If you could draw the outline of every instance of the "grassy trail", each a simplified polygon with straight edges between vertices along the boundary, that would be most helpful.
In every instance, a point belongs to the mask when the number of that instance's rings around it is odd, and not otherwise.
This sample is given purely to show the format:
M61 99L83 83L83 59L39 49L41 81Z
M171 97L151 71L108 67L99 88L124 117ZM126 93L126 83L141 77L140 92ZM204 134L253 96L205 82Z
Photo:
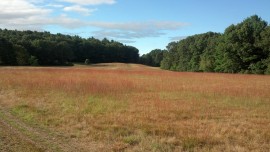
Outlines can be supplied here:
M77 147L74 141L71 145L71 141L66 140L66 138L60 134L53 133L47 129L41 128L37 125L29 124L16 117L7 110L2 107L0 110L0 151L25 152L32 152L55 151L85 151L82 149L78 149L79 145Z

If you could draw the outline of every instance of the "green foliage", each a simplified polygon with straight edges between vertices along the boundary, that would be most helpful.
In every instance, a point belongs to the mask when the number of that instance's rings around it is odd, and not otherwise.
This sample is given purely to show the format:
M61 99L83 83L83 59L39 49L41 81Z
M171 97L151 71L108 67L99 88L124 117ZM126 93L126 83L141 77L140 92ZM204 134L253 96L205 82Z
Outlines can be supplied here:
M140 143L141 142L141 138L137 136L133 135L131 135L129 136L123 137L123 142L124 142L130 145L136 145Z
M217 63L216 71L223 72L230 72L235 73L239 72L250 73L264 73L265 68L266 68L263 64L262 60L266 59L268 55L265 53L263 48L258 44L262 40L261 34L265 29L267 27L267 23L257 16L255 15L248 18L241 23L236 25L232 25L227 28L222 36L222 39L216 48L217 52L216 56L217 60L216 65Z
M161 68L164 69L175 70L171 68L174 67L173 64L174 61L176 61L178 60L174 58L179 56L174 56L175 53L176 55L176 48L177 44L176 42L172 42L168 44L167 47L167 51L164 51L163 56L163 60L161 62Z
M29 60L28 61L31 66L39 66L38 59L34 56L30 56Z
M148 65L151 66L159 67L161 63L161 62L163 59L163 54L165 50L164 50L157 49L153 50L149 53L145 54L140 57L140 61L138 61L142 64Z
M107 38L101 41L92 37L92 38L85 39L78 36L73 36L58 34L51 34L48 32L24 31L0 30L0 64L5 65L33 65L33 62L29 63L28 60L31 56L35 56L38 61L39 65L71 65L70 62L79 62L83 63L85 59L89 59L92 63L111 62L137 63L139 59L139 52L137 48L131 46L127 46L115 41L109 41Z
M217 43L216 39L218 39L220 35L221 34L210 32L207 33L198 35L191 36L174 44L169 44L167 48L171 48L164 55L163 61L161 63L161 68L166 69L180 71L213 71L214 67L215 58L214 57L214 51L213 49Z
M19 45L14 45L14 49L16 54L16 58L18 65L29 65L29 60L30 56L27 50L23 47Z
M12 45L13 44L8 41L6 40L8 39L2 38L0 35L0 65L15 65L17 64L16 59L16 55Z
M161 63L161 68L170 70L183 71L192 71L215 72L238 73L244 73L265 74L269 73L270 47L270 28L264 20L255 15L246 19L242 22L236 25L232 25L227 28L223 34L221 34L210 32L189 37L176 43L170 43L168 46Z
M266 74L270 74L270 57L267 58L269 59L264 60L264 65L266 66L265 73Z

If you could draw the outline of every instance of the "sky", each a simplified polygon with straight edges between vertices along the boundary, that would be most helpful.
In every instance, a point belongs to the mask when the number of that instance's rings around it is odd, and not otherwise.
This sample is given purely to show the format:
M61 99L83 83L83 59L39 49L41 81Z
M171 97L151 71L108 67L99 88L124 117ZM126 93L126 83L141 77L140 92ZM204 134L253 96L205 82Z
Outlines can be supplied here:
M139 49L141 55L149 52L154 49L165 49L168 43L174 41L178 41L188 36L199 34L211 31L223 33L226 27L232 24L236 24L251 16L256 14L269 23L270 21L270 0L1 0L0 5L0 28L5 29L48 31L54 34L59 33L73 35L77 35L84 38L93 37L100 39L106 38L111 40L115 40L135 47Z

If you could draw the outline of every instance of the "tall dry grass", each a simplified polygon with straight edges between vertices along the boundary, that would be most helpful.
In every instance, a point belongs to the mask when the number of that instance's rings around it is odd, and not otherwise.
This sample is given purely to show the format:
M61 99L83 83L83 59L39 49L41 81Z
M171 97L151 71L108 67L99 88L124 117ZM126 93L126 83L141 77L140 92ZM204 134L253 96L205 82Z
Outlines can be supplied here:
M89 142L100 142L102 151L119 151L123 150L130 151L270 151L270 76L230 74L198 73L183 73L164 71L138 65L109 64L105 66L95 67L63 68L0 68L0 105L10 109L16 114L30 123L36 123L50 128L56 131L65 133L68 137L77 139L86 148Z

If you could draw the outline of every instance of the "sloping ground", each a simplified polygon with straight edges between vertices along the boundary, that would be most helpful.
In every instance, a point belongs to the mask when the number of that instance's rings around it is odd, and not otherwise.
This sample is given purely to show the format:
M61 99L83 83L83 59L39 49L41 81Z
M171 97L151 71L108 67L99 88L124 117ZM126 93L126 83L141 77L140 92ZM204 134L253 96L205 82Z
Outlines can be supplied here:
M81 64L76 64L72 67L77 68L92 68L101 69L105 69L109 70L107 69L122 70L141 70L148 69L146 70L153 69L159 70L159 68L157 67L152 67L139 64L125 63L99 63L97 64L91 64L87 65Z
M152 67L140 64L126 63L101 63L85 65L86 64L80 64L76 63L78 64L74 64L74 66L32 66L34 67L26 66L0 66L0 69L90 69L88 68L94 69L111 70L141 70L139 71L145 70L149 70L151 69L156 70L160 70L160 68L158 67Z
M4 92L0 90L0 148L0 152L32 152L55 151L64 151L68 152L79 151L100 151L100 147L102 147L102 152L103 151L107 151L102 144L101 146L95 143L86 143L88 144L77 143L75 138L72 142L72 138L53 132L36 124L34 125L26 122L12 113L10 109L1 104L9 102L8 96L6 96ZM12 66L0 67L0 68L5 69L42 69L52 69L59 68L63 69L80 68L110 69L131 70L144 67L145 68L151 68L146 66L134 64L112 63L100 63L102 64L82 65L76 65L72 67L22 67L24 66L16 67Z
M21 152L36 152L43 151L41 148L36 145L35 144L32 140L29 140L29 138L23 135L13 127L8 124L4 121L3 121L1 117L0 122L0 151L7 152L9 151L14 152L20 151Z
M113 63L111 64L79 65L72 67L0 67L0 151L103 151L135 151L139 152L152 151L263 151L270 151L270 76L252 75L179 72L163 71L158 69L136 64L129 64Z
M56 134L46 129L38 128L40 127L32 125L26 123L12 115L9 111L5 110L2 106L0 109L0 151L7 152L7 151L18 152L31 152L54 151L86 151L81 148L74 142L70 141L65 137L60 134Z

